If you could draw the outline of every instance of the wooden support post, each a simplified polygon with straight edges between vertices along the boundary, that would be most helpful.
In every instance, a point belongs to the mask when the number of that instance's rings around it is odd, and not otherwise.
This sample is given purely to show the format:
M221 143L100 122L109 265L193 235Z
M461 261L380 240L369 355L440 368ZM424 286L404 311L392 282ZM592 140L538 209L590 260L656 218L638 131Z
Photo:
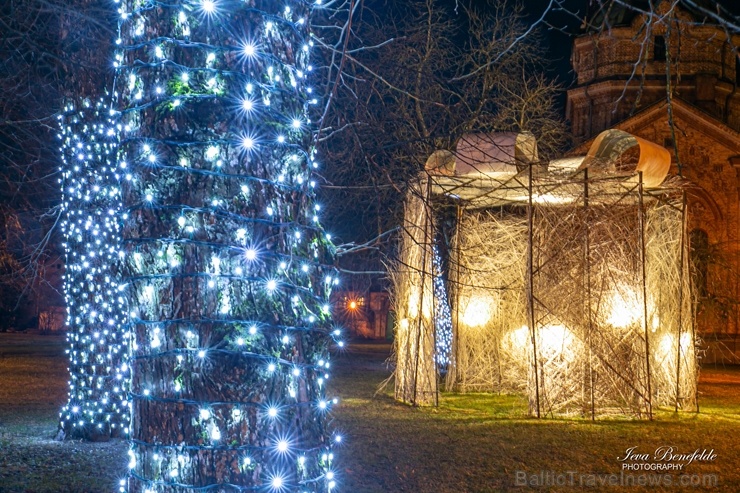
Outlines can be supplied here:
M421 346L422 342L422 331L425 329L424 324L424 310L425 292L427 268L427 256L430 245L430 241L429 234L432 227L432 220L429 201L431 188L431 181L427 178L420 190L422 194L423 212L424 216L423 221L423 234L422 251L420 271L420 279L419 312L417 318L416 351L414 365L414 382L412 400L412 405L418 405L419 371L420 360L423 349ZM434 364L434 352L427 357L432 359L432 364ZM436 378L434 384L436 388ZM434 406L438 405L435 401Z
M455 375L452 376L456 379L457 368L459 341L459 315L461 282L460 278L461 274L461 225L463 212L463 208L458 203L456 210L455 256L456 262L456 281L457 285L455 291L455 303L454 320L452 338L452 352L454 355L454 361L450 366L455 368Z
M686 228L686 196L685 191L682 194L681 219L681 234L679 264L679 291L678 296L679 300L678 323L677 348L676 373L676 385L675 408L675 412L678 412L680 396L680 389L681 375L680 371L681 357L681 340L683 327L684 287L684 275Z
M537 341L537 330L535 324L534 269L534 238L533 234L534 220L533 185L533 166L530 162L528 169L528 177L529 181L528 186L528 256L527 260L528 280L528 287L527 291L530 332L533 350L533 365L535 381L535 398L536 414L537 418L541 418L540 409L540 392L539 371Z
M592 295L591 290L591 274L590 251L590 224L588 167L584 171L584 219L585 223L584 254L584 266L586 273L586 301L585 306L587 311L588 323L588 333L587 337L588 351L588 362L590 397L590 408L592 421L595 420L595 400L594 383L593 362L592 347L593 325L593 316L591 302Z
M645 226L644 208L643 191L643 174L639 171L638 197L639 203L638 219L639 225L640 256L642 272L643 317L644 334L645 342L645 352L647 395L647 410L649 419L653 420L652 403L651 374L649 334L648 321L647 285L646 272L646 257Z

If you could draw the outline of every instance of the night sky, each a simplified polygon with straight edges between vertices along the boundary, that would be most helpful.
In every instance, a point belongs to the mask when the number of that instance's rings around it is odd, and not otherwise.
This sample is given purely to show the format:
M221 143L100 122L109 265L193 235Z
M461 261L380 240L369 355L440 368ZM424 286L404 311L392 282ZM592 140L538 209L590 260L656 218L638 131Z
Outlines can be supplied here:
M587 13L600 3L607 3L608 0L560 0L561 8L556 6L547 12L551 0L520 0L526 14L526 20L529 24L539 22L539 32L544 38L544 47L547 51L547 58L550 62L548 69L549 74L557 79L567 89L574 83L575 77L570 64L570 56L574 37L583 33L582 25ZM722 0L718 2L713 0L690 0L695 3L702 4L707 8L714 10L718 4L735 16L735 21L740 24L740 0ZM444 0L447 4L452 15L460 15L460 5L466 0ZM649 9L649 0L616 0L625 3L630 3L642 9ZM491 4L490 0L468 0L468 4L482 9ZM559 102L565 104L564 92ZM661 0L652 0L655 5Z

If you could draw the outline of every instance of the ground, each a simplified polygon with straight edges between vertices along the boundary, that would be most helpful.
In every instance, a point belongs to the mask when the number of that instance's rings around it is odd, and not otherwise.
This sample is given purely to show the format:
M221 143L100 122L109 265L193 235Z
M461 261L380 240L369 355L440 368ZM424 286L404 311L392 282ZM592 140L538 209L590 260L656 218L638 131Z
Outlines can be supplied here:
M120 441L93 444L78 441L58 442L53 439L57 432L58 412L67 399L67 382L68 378L64 336L54 335L47 336L12 334L0 334L0 493L80 493L115 492L116 480L125 476L127 445Z
M381 382L391 374L386 362L390 346L382 344L352 344L347 352L336 357L334 390L342 399L334 417L334 426L344 432L345 444L339 451L342 491L346 493L446 492L613 491L697 491L740 492L740 426L740 368L706 368L702 371L700 414L661 411L654 422L635 421L537 420L526 416L526 403L521 397L486 395L442 395L440 408L411 408L392 400L392 385L378 392ZM57 412L66 399L66 363L63 337L0 334L0 492L41 493L84 493L113 492L126 467L126 443L119 441L92 444L78 441L55 442ZM716 485L703 487L605 486L598 482L611 480L639 482L640 471L631 479L620 475L621 463L616 459L632 446L640 453L651 453L659 446L673 446L680 453L714 449L716 459L687 466L686 481L716 481ZM643 480L665 481L665 477L654 475ZM679 482L678 473L670 479Z

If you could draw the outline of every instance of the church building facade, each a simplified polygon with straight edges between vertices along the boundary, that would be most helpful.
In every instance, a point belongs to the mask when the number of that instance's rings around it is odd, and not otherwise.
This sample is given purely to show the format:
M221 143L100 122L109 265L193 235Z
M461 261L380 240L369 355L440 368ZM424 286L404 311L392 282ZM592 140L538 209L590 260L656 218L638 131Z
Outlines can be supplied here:
M740 353L740 62L735 51L740 45L740 36L730 41L722 28L706 22L686 10L669 10L670 2L660 2L652 18L627 9L615 9L594 19L602 28L575 38L571 60L577 78L576 85L568 91L566 112L576 144L573 154L584 155L600 131L612 128L620 129L666 147L672 154L672 172L692 182L688 189L688 226L692 247L697 305L697 328L706 348L705 361L735 360Z

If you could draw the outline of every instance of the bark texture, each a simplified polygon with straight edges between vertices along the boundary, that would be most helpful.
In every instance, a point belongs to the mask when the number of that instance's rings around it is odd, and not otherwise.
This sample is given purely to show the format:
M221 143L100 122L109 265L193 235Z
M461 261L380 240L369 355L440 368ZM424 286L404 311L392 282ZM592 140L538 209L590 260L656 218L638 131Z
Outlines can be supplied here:
M327 276L331 277L331 247L314 216L311 138L309 114L308 10L304 2L241 1L216 2L124 3L117 87L123 127L120 168L124 184L123 262L126 270L132 342L132 438L130 491L242 491L270 489L277 491L326 491L332 481L330 440L325 425L326 404L323 393L330 337Z

